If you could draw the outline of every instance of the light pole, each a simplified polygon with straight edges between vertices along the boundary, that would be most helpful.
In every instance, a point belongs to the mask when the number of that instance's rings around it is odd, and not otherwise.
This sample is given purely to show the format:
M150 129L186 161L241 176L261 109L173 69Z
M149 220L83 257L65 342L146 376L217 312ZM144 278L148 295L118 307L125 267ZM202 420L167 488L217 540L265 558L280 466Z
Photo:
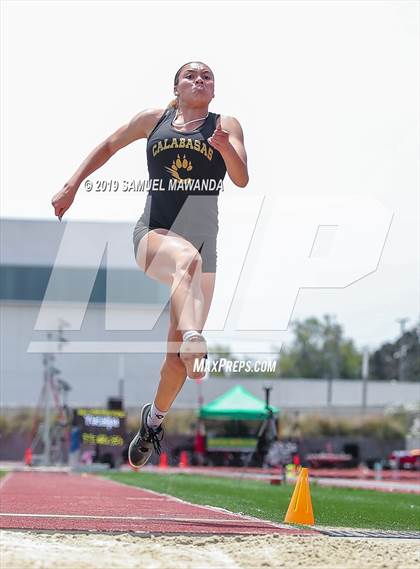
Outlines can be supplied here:
M43 355L44 373L44 388L45 392L44 411L43 436L44 451L43 456L43 466L50 466L51 456L50 422L50 396L51 374L51 360L55 357L49 353ZM51 338L51 334L46 335L50 341Z
M398 365L398 381L404 381L404 360L406 353L407 349L404 343L405 325L409 318L405 317L406 318L401 318L396 320L400 325L401 336L400 347L399 351L397 352L399 360Z
M124 354L120 354L118 358L118 389L119 397L123 403L124 398L124 394L125 372L125 356Z
M44 384L43 391L45 399L44 402L44 417L42 437L44 447L43 458L43 466L50 466L52 461L51 444L51 403L57 405L57 394L54 377L61 371L54 367L55 358L54 354L50 353L43 353L44 377ZM63 343L67 341L63 335L63 328L68 324L60 318L59 325L59 330L57 334L58 349L60 353ZM48 340L51 341L53 337L51 333L47 333ZM63 380L58 380L65 384L69 387Z
M362 370L362 414L364 414L366 410L367 402L367 389L368 385L369 367L369 349L366 345L363 349Z

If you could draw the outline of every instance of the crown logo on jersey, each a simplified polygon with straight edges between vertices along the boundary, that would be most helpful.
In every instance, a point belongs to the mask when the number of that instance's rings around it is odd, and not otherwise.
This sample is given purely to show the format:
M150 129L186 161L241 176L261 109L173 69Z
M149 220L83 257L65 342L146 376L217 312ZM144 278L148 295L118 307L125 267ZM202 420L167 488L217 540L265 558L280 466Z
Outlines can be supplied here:
M189 172L193 169L191 162L186 157L184 153L182 160L178 153L176 160L173 160L171 167L165 167L168 172L181 184L186 181L193 180L190 178L183 178L179 175L184 172L182 171Z

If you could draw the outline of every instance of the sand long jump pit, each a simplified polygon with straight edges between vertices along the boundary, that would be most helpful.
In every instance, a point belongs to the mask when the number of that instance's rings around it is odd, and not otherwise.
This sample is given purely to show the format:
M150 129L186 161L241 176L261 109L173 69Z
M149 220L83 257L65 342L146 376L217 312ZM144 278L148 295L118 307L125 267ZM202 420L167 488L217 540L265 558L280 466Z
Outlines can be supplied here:
M277 534L258 536L157 536L141 537L128 534L113 535L93 534L38 533L33 531L4 531L0 534L2 549L1 566L10 569L60 568L64 569L139 568L197 569L203 567L234 569L275 568L293 569L297 568L360 569L410 569L420 567L420 542L414 539L394 538L351 538L324 536L286 536Z

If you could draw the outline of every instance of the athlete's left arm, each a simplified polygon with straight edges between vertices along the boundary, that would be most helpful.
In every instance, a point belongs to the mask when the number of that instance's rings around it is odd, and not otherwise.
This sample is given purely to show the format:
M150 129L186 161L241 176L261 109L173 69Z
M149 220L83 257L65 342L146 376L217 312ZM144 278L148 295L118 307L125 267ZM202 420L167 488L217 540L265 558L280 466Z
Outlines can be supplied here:
M236 118L228 116L219 116L214 133L208 140L212 146L220 152L225 162L228 174L233 183L240 187L244 187L248 184L249 178L247 166L247 156L244 144L244 138L242 129L240 123Z

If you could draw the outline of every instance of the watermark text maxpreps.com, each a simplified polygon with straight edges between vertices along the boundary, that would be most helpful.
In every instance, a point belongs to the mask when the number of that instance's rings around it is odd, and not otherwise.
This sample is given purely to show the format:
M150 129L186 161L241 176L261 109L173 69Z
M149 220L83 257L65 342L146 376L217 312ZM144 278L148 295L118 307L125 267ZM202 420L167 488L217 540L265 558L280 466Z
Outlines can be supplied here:
M227 373L255 373L262 372L275 373L277 365L277 360L229 360L225 358L219 358L221 359L211 361L204 359L194 361L194 371L197 372L220 373L223 371Z

